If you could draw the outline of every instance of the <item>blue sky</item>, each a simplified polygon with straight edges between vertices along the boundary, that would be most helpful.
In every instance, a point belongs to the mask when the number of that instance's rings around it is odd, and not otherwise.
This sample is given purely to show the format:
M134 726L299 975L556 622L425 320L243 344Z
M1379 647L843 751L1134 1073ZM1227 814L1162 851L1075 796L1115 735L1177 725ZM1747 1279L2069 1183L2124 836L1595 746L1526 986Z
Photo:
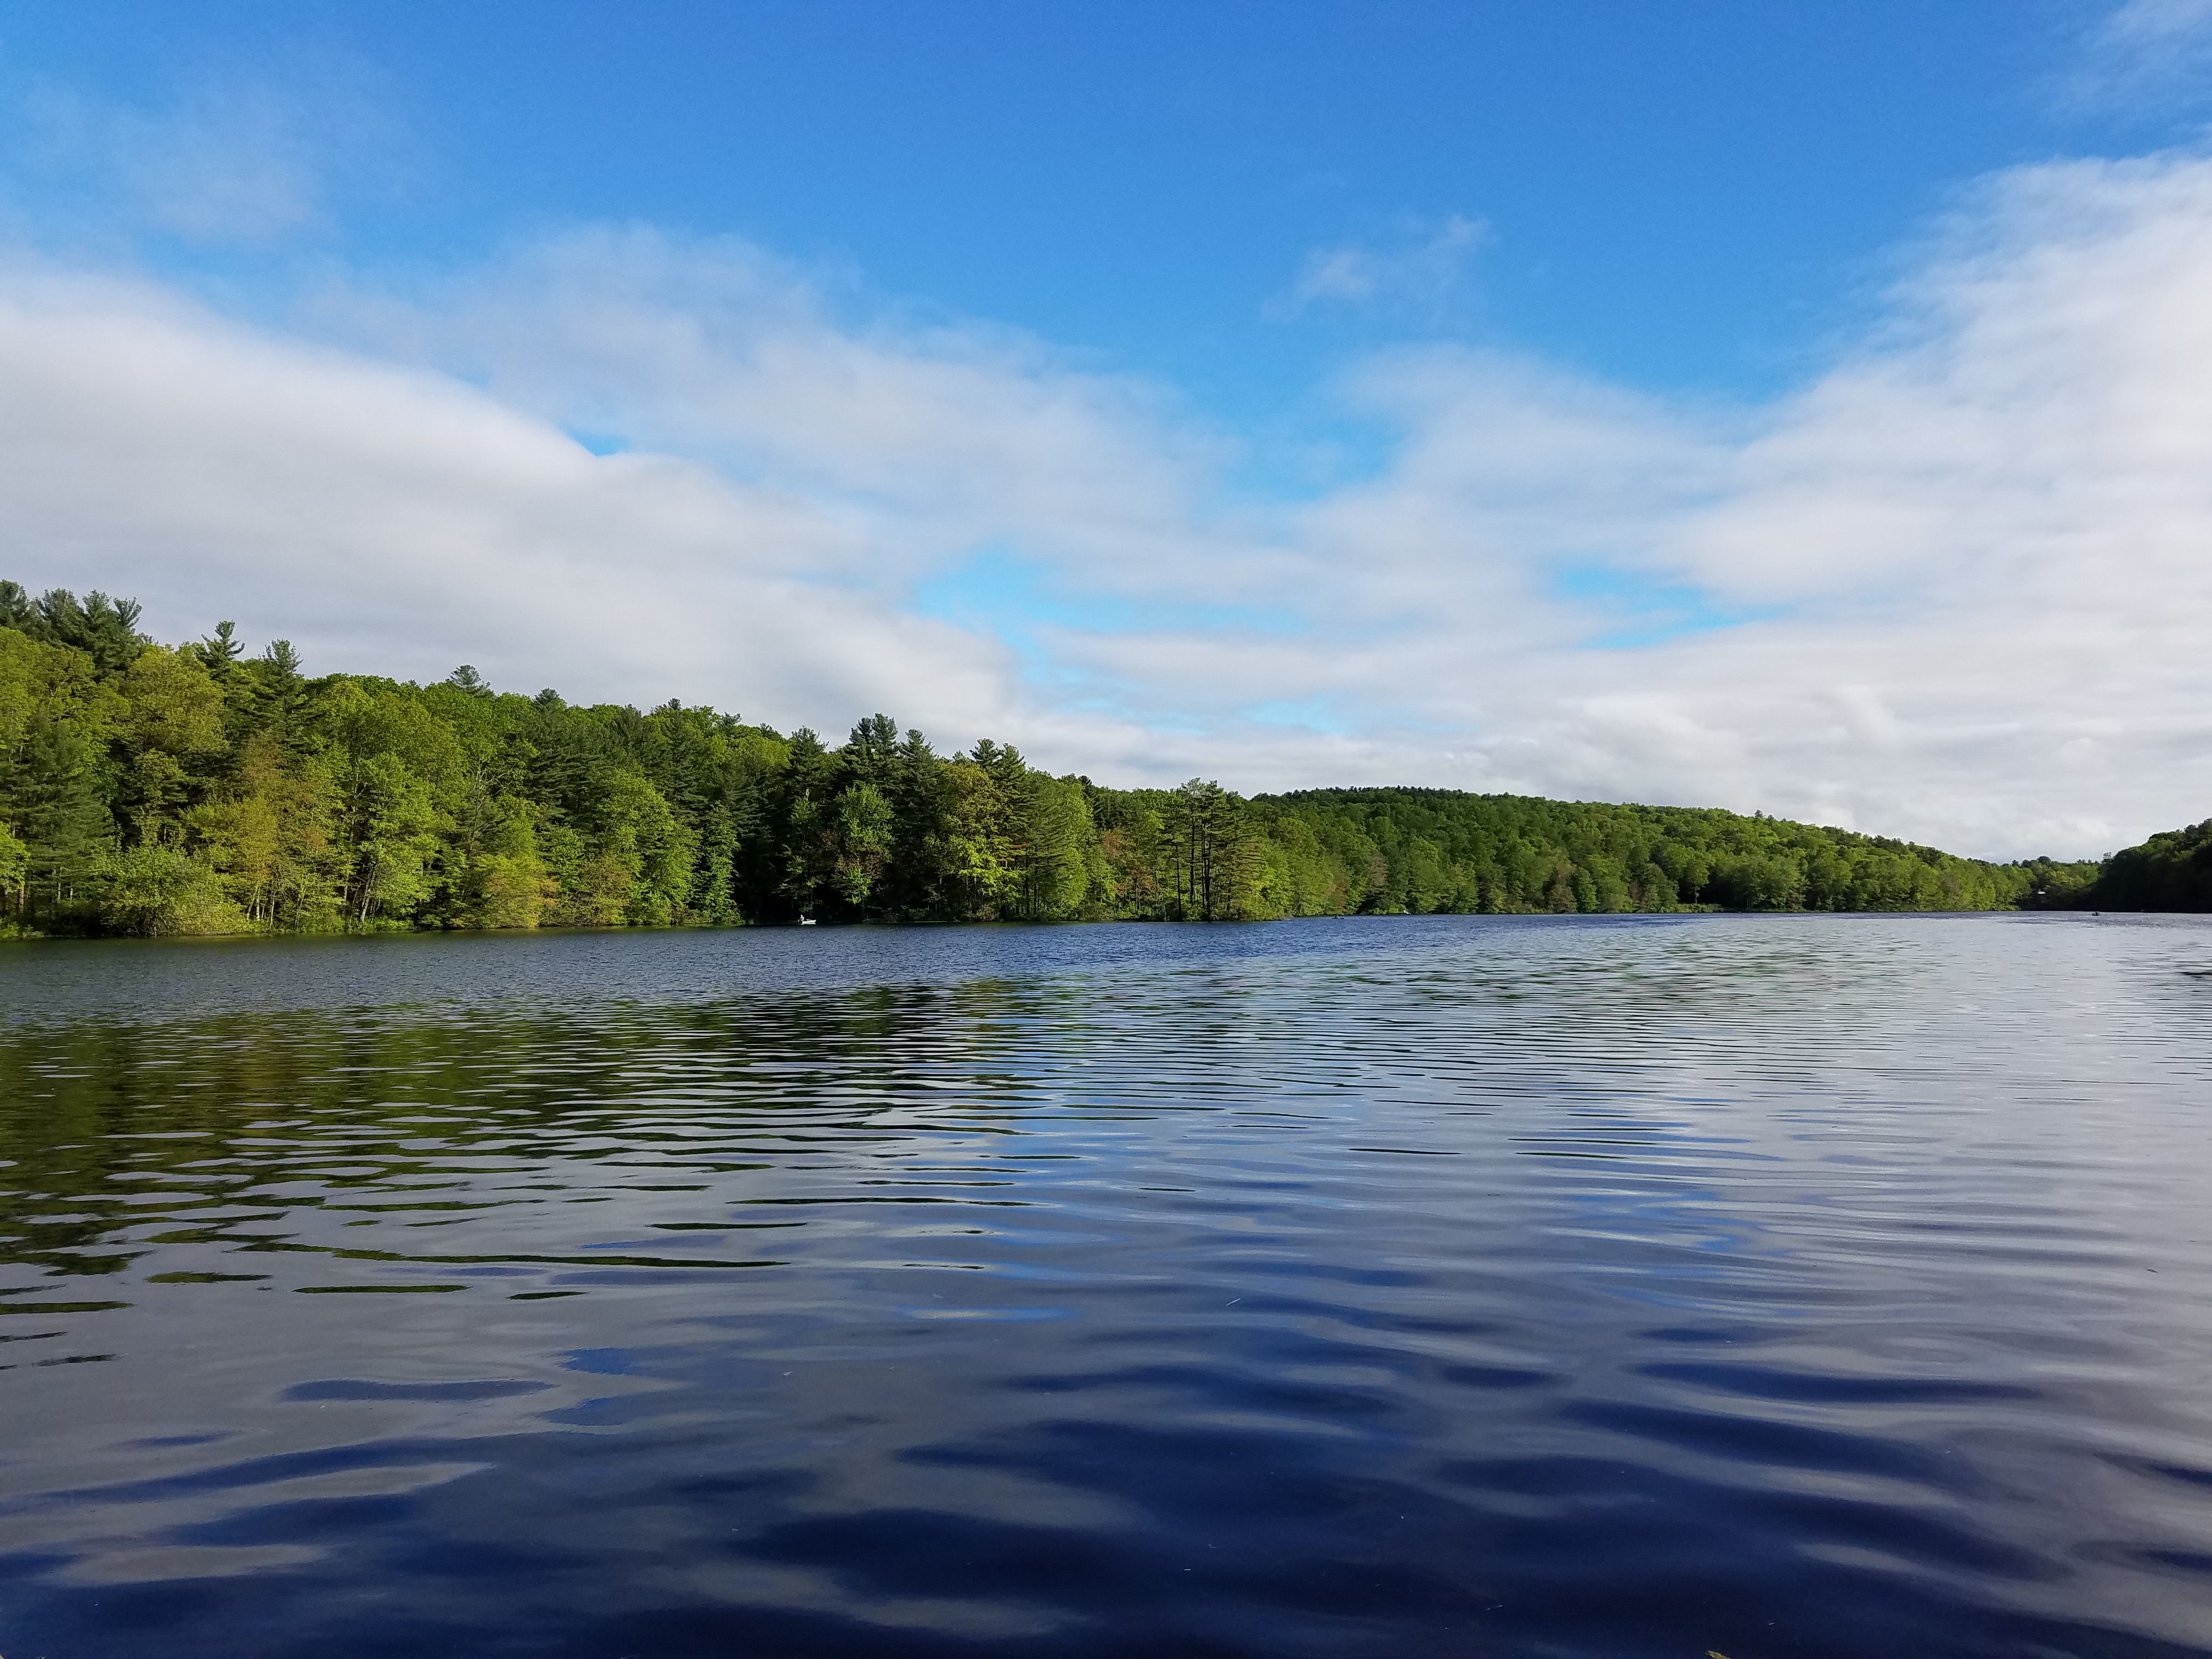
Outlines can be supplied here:
M2083 851L2205 810L2172 775L2201 738L2180 627L2197 524L2194 276L2212 9L2202 1L1643 4L22 4L0 15L0 285L20 355L0 361L0 414L29 439L0 470L0 520L26 580L142 592L157 629L197 633L220 614L307 641L327 665L441 673L449 656L587 695L708 699L781 724L843 725L879 700L950 743L993 732L1103 777L1218 775L1242 787L1384 780L1762 807L1994 851ZM2066 422L2101 399L2120 412L2081 444ZM2090 593L2103 609L2062 641L2045 633Z
M100 4L13 8L0 62L15 100L53 88L157 118L239 86L301 93L295 133L331 174L318 223L241 249L189 236L141 242L153 267L277 298L319 258L396 270L452 265L556 223L640 220L692 234L737 234L914 309L999 320L1174 383L1237 420L1280 419L1338 356L1386 338L1448 337L1507 342L1639 386L1766 393L1797 378L1888 275L1896 245L1984 173L2056 154L2153 146L2194 129L2187 99L2084 99L2069 90L2106 9L2059 0L1851 0L1851 3L1261 4L796 3L793 4ZM1482 228L1477 241L1426 283L1382 282L1373 303L1285 303L1314 251L1352 246L1403 261L1457 217ZM60 228L85 217L83 173L61 162L25 195L32 216Z

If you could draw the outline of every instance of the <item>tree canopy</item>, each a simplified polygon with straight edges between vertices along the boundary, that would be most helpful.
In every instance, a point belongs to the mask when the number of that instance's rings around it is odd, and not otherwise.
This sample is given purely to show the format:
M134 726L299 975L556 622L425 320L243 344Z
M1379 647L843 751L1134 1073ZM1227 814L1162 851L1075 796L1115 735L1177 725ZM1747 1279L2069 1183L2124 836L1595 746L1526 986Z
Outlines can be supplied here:
M2106 860L2096 879L2081 896L2081 902L2101 908L2194 912L2212 911L2212 819L2179 830L2154 834L2142 844L2122 850Z
M136 603L0 584L0 927L167 933L870 921L1244 920L1352 914L1671 911L1688 908L1847 910L1987 909L2079 901L2095 866L1984 863L1879 836L1715 810L1579 803L1417 788L1327 790L1244 798L1202 779L1170 789L1116 789L1033 769L1014 746L988 739L950 755L881 713L860 720L841 744L672 701L649 710L494 690L471 665L428 686L362 674L312 677L287 641L248 657L228 621L204 639L166 647L138 634Z

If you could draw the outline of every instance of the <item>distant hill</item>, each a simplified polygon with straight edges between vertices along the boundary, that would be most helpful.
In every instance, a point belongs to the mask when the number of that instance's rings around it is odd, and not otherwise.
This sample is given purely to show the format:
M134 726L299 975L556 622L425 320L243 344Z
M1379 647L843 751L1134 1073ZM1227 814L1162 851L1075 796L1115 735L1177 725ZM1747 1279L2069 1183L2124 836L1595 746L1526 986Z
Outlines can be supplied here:
M2039 860L2002 865L1972 860L1895 839L1716 809L1581 803L1418 788L1307 791L1255 799L1255 814L1273 820L1273 838L1296 842L1307 832L1344 863L1380 855L1364 908L1588 911L1662 910L1695 905L1735 909L1955 910L2043 907L2065 902L2094 875L2097 866Z

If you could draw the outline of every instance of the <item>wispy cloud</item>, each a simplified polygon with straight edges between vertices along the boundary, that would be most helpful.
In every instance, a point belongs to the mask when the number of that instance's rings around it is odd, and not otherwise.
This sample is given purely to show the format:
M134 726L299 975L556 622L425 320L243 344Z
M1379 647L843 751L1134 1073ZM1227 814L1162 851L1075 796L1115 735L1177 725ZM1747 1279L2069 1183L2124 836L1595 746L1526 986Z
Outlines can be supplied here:
M2062 85L2065 99L2075 103L2163 112L2212 102L2212 0L2125 0L2091 27L2080 60Z
M316 58L288 64L282 77L244 68L181 78L169 97L140 105L97 98L58 85L34 84L11 88L12 131L0 180L21 215L51 231L162 234L191 244L267 247L327 224L334 192L388 179L408 149L403 128L360 66Z
M1456 295L1465 279L1468 262L1490 234L1487 225L1479 220L1453 214L1440 221L1407 221L1395 236L1381 243L1342 242L1310 251L1289 290L1270 304L1270 314L1282 319L1317 306L1365 306L1383 302L1432 312L1443 307Z
M2103 31L2111 40L2141 48L2155 47L2212 33L2212 0L2126 0L2106 20Z

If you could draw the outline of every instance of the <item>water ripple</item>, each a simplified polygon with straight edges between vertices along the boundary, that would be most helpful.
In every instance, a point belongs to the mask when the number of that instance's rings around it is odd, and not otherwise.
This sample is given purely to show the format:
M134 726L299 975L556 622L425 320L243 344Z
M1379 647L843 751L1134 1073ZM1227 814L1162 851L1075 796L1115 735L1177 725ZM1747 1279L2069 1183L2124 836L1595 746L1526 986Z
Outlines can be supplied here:
M2212 927L2185 918L1389 919L1235 927L848 931L0 947L0 1651L184 1659L239 1655L901 1655L2095 1656L2212 1655Z

